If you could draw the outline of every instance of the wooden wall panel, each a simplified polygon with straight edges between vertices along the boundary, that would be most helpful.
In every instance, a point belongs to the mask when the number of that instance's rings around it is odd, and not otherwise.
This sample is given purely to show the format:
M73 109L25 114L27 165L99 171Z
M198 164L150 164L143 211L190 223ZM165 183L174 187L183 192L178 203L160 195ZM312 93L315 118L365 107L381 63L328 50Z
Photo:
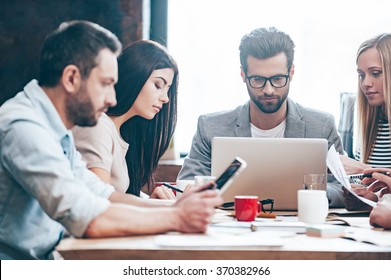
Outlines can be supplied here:
M47 34L56 29L61 22L76 19L81 19L95 22L110 30L118 36L124 45L142 38L142 0L63 0L59 1L51 0L0 0L0 83L1 87L0 94L0 105L21 90L26 83L37 76L40 47Z

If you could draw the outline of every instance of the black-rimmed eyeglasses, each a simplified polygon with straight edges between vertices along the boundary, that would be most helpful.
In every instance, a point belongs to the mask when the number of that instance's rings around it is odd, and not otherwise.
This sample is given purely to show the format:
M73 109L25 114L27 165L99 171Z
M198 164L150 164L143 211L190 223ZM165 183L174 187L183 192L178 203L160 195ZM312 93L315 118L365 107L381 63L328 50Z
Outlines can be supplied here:
M265 214L267 212L271 213L273 212L274 200L275 199L266 199L258 201L260 202L262 206L262 210Z
M255 89L259 89L264 87L266 84L268 80L274 88L280 88L285 87L289 78L289 75L276 75L271 77L255 76L246 76L247 80L248 80L251 87Z

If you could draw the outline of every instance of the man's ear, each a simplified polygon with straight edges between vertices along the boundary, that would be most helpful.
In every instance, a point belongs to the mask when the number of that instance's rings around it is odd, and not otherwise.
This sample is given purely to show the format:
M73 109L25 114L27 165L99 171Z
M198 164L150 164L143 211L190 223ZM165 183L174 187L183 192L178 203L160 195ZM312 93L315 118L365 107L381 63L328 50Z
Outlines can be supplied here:
M80 90L81 82L81 76L80 71L78 67L74 65L69 65L64 68L61 79L61 82L66 91L72 94L76 93Z
M241 70L241 74L242 80L245 84L246 82L246 74L245 74L242 66L240 68Z
M296 65L292 64L289 74L290 78L288 79L292 80L294 73L295 66Z

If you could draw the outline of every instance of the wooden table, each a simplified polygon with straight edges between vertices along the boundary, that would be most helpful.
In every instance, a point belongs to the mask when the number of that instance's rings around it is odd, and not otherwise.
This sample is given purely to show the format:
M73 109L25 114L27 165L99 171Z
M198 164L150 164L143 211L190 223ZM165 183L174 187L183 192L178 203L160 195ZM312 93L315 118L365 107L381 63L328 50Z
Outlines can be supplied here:
M156 235L120 238L88 239L79 239L69 238L62 241L57 248L61 255L66 259L103 259L107 260L112 259L118 260L122 259L151 260L186 260L190 259L199 260L206 260L259 259L277 260L281 259L286 260L302 260L306 259L319 260L360 259L391 259L391 247L385 247L368 244L340 238L326 238L310 237L304 234L297 234L296 236L288 238L283 246L277 247L254 246L246 247L236 246L214 247L161 247L155 243Z

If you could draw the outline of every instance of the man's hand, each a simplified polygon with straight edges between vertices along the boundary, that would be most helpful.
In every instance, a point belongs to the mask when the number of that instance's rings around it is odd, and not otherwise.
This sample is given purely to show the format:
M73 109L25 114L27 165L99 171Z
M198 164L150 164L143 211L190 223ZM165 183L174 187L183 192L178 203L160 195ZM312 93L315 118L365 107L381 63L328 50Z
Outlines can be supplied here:
M219 206L223 203L223 199L221 198L216 190L202 190L202 186L201 188L194 188L183 194L180 199L174 204L177 209L177 220L178 218L177 230L181 232L205 232L215 212L215 207Z
M196 188L194 184L188 184L184 189L182 194L178 199L176 203L177 204L181 202L181 201L185 199L190 195L196 192L200 192L205 190L210 189L213 183L211 182L208 183L204 185Z

